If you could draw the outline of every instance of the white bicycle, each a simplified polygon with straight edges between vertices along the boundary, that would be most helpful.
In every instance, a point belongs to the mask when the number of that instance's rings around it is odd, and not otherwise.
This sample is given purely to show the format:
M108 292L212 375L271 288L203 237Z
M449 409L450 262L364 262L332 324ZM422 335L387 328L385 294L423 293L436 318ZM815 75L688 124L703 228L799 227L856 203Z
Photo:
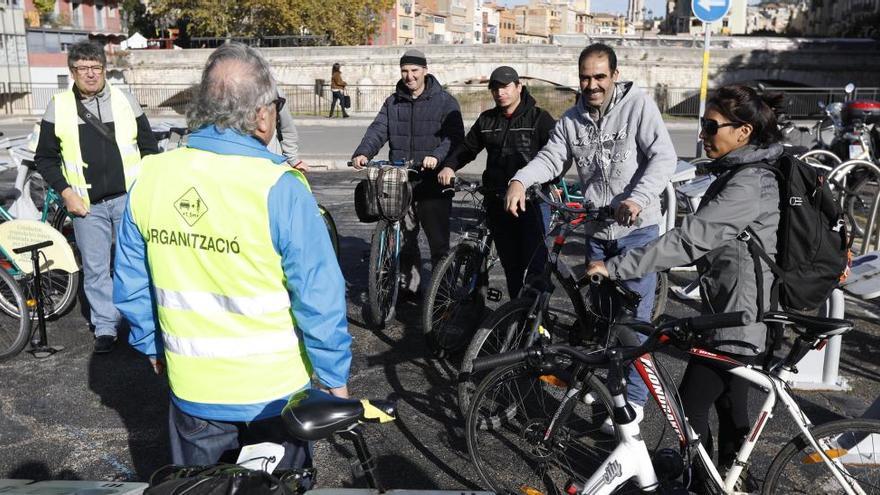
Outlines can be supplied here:
M712 329L744 325L743 312L678 319L657 327L629 325L653 333L643 345L588 352L583 348L543 343L531 348L475 360L474 370L498 368L484 379L475 395L467 418L466 437L471 457L486 487L499 493L609 494L629 490L687 493L686 488L696 489L695 469L703 469L707 493L738 494L738 483L777 401L781 402L800 432L779 451L768 469L761 493L817 493L880 494L880 420L847 419L814 426L790 393L786 381L796 370L796 363L811 349L821 348L828 338L852 330L852 322L777 312L765 314L765 320L793 330L797 337L788 355L768 372L736 361L730 358L692 345ZM696 356L725 363L731 373L758 386L768 394L731 468L722 476L687 421L675 389L654 360L652 352L670 343ZM651 457L625 393L625 369L633 361L679 440L680 449L660 449ZM609 414L616 424L617 439L603 435L597 430ZM626 291L618 283L605 281L612 294ZM597 373L607 369L607 390Z

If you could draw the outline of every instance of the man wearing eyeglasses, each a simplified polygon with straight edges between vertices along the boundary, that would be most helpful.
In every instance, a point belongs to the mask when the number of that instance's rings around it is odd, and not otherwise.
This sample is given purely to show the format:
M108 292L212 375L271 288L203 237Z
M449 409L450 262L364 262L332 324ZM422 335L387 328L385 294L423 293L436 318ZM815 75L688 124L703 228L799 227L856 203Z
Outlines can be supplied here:
M166 369L171 390L169 426L172 462L183 465L210 465L243 446L266 441L285 444L280 467L296 467L310 463L307 443L286 437L280 415L291 396L311 386L312 377L336 396L345 397L351 357L344 280L318 206L297 171L282 165L286 158L266 149L276 131L278 112L284 108L268 63L255 49L236 42L222 45L209 55L196 97L186 116L191 133L186 147L143 159L143 172L131 190L118 235L115 263L114 301L131 325L129 340L133 348L148 356L157 373Z
M677 158L672 142L656 104L632 82L618 82L617 56L611 47L597 43L584 48L578 62L581 95L577 103L560 118L547 143L528 164L517 173L509 183L505 208L516 217L526 209L525 188L551 180L562 172L567 161L572 160L577 168L585 199L597 206L609 205L615 209L617 224L587 227L587 262L603 261L649 243L658 237L661 218L660 196L676 166ZM636 315L638 319L650 322L657 280L653 273L639 279L625 281L627 286L642 296ZM631 366L629 380L628 395L639 420L649 392ZM606 434L614 434L610 419L601 428Z
M48 105L40 126L40 135L34 159L37 169L51 187L60 193L72 218L77 247L81 255L84 277L84 288L90 307L90 322L95 331L94 353L109 353L114 345L121 316L112 303L112 283L110 267L113 238L122 216L128 189L137 177L141 158L159 151L146 116L133 96L107 83L105 79L106 57L102 45L89 41L82 41L71 46L68 55L68 64L74 83L72 90L55 95Z

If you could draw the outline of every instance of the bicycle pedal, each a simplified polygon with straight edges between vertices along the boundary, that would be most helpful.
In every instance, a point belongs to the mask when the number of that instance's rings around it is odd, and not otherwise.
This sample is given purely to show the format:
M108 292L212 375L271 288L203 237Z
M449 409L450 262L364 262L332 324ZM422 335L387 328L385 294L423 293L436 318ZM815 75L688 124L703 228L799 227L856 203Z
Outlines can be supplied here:
M487 293L487 299L492 302L497 302L501 301L503 295L501 290L494 288L488 288Z

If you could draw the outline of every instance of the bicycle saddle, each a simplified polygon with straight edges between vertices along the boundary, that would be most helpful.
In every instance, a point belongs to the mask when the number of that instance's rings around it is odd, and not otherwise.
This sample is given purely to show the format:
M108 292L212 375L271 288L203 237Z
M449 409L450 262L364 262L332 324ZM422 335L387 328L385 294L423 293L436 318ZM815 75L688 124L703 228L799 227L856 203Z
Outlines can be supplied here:
M392 401L375 401L337 398L327 393L313 389L307 389L293 395L283 410L281 415L288 432L296 438L312 441L326 438L338 432L344 431L361 422L385 422L394 420L396 415L396 404Z
M822 339L846 333L853 328L853 323L847 320L804 315L784 312L766 312L763 319L766 322L770 322L793 326L796 333L809 340Z

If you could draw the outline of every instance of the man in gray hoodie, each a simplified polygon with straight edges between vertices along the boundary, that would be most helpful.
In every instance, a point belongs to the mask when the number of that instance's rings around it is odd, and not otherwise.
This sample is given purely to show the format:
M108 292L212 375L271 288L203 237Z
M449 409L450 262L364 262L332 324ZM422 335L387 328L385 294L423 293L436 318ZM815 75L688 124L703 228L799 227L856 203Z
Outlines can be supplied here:
M547 144L509 183L505 204L506 209L516 217L526 206L525 190L532 185L547 182L560 174L566 162L572 159L577 167L585 198L598 206L611 205L616 211L617 224L587 227L587 261L605 260L649 243L658 237L661 218L660 196L675 168L677 156L656 104L632 82L618 82L617 58L611 47L597 42L581 51L578 63L581 97L558 121ZM656 273L641 278L628 281L627 285L642 296L636 317L649 322L656 285ZM647 390L635 371L631 368L628 395L634 406L643 405L647 400ZM613 431L610 422L603 430Z

